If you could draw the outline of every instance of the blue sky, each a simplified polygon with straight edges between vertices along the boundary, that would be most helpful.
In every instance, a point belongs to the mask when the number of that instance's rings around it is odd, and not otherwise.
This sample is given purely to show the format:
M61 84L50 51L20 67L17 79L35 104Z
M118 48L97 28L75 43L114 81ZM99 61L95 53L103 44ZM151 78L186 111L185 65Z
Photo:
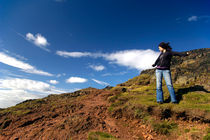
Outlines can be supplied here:
M158 44L163 41L170 42L174 51L185 51L202 48L208 48L210 44L210 17L209 0L195 1L187 0L183 1L179 0L174 1L162 0L96 0L0 0L0 108L9 107L27 99L44 97L49 94L69 92L88 87L103 88L108 85L113 86L126 81L138 75L142 70L150 68L153 63L159 54L158 49Z

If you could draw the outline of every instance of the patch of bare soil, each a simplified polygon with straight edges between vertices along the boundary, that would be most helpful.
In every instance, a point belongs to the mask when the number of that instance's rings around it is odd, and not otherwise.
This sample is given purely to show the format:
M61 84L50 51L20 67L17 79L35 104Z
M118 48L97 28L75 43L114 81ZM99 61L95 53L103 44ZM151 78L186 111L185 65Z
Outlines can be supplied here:
M48 109L40 109L26 115L22 117L17 118L7 117L8 120L3 122L5 127L0 130L0 139L2 140L37 139L54 139L58 140L71 139L79 139L83 140L87 139L89 132L94 131L100 131L109 133L117 138L122 140L127 139L131 140L144 139L156 139L154 134L150 129L143 125L138 121L133 120L129 120L125 118L112 118L108 111L109 103L107 102L107 98L111 92L97 89L93 89L88 95L77 97L74 102L70 107L62 106L62 104L57 108L52 111L54 112L47 111Z

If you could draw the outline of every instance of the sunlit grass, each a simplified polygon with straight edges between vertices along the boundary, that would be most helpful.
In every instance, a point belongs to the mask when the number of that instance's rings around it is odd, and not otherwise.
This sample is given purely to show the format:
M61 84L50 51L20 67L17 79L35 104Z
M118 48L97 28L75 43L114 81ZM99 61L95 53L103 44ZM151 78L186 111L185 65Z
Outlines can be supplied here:
M192 89L191 85L186 86L174 85L175 92L181 99L178 104L173 104L169 102L170 100L167 102L163 104L157 104L156 101L156 88L154 84L152 85L144 85L134 86L127 87L128 90L129 88L129 91L120 93L120 94L112 96L109 98L111 102L113 102L112 106L111 104L112 109L115 107L122 106L120 107L127 106L139 106L137 105L146 106L157 106L164 109L164 108L168 108L172 110L177 111L191 110L196 109L205 111L210 112L210 95L207 93L203 91L199 91L199 89L196 91L189 91ZM170 96L166 85L164 83L162 88L164 93L164 97L165 101L171 98L170 97ZM118 99L123 98L123 97L128 99L127 102L122 102ZM116 86L115 89L117 88ZM182 90L179 89L184 89Z
M110 134L103 132L98 131L94 132L89 132L88 136L88 140L117 140L115 137Z

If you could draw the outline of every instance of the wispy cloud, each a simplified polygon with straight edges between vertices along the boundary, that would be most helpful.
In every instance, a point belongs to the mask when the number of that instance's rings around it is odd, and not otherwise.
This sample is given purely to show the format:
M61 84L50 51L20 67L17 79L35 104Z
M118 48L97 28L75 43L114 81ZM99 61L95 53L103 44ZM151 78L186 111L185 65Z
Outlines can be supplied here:
M19 60L4 53L5 52L0 52L0 62L10 66L18 68L27 73L37 74L40 75L49 76L53 76L53 74L40 70L37 69L33 66L29 64Z
M42 71L43 70L38 70L35 68L31 69L27 69L21 70L27 73L35 74L39 75L48 76L54 76L54 75L48 72Z
M67 74L63 73L61 74L57 74L56 77L58 78L62 76L65 76Z
M96 71L101 71L105 69L106 68L102 65L89 65L89 67Z
M210 16L208 15L206 15L196 16L195 15L193 16L188 17L188 21L191 22L195 21L194 22L196 21L203 20L207 22L210 20Z
M8 55L13 56L19 59L24 61L28 60L28 59L22 56L15 53L11 52L10 51L6 49L2 49L2 51L6 54L10 54Z
M106 86L111 85L105 82L94 79L92 79L93 81L101 85Z
M3 76L4 75L6 77L18 77L22 78L26 76L15 74L12 72L8 70L4 69L0 69L0 74L1 72Z
M203 22L204 22L208 23L210 20L210 15L201 15L199 16L195 15L191 15L193 16L184 17L180 17L176 18L176 22L178 23L182 23L187 21L190 22L200 22L198 21Z
M8 78L6 79L0 79L0 108L4 108L7 107L12 106L18 103L28 99L35 99L44 97L50 94L57 94L71 92L75 91L77 89L73 90L69 90L59 89L44 82L34 80L17 78Z
M189 22L196 21L198 20L198 16L192 16L188 18L188 20Z
M21 61L20 61L13 57L11 57L6 54L2 52L0 52L0 62L1 62L8 65L18 68L23 69L33 69L33 66L30 65Z
M50 50L45 47L49 45L49 44L46 38L39 33L38 33L35 35L34 35L31 33L27 33L25 38L30 42L31 42L35 45L43 49L44 50L49 52Z
M92 54L88 52L71 52L61 51L57 51L56 54L60 56L66 57L66 58L70 57L77 58L83 57L92 56Z
M71 77L67 79L66 82L67 83L84 83L88 81L87 79L79 77Z
M127 67L136 69L141 70L145 69L152 68L151 64L152 65L156 59L158 57L159 53L149 49L145 50L129 50L119 51L112 53L99 53L81 52L73 52L59 51L58 50L56 54L64 57L74 57L76 56L71 54L76 54L77 58L82 57L86 57L99 58L99 57L103 58L111 63L117 64L121 66L125 66Z
M101 75L103 76L110 76L123 75L129 72L125 71L121 71L123 72L115 73L107 73Z

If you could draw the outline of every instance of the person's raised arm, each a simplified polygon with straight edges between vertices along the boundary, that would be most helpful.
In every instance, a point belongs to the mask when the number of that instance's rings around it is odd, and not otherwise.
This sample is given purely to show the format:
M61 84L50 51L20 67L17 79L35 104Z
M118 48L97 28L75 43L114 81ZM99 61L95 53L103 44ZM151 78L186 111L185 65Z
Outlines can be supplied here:
M172 51L172 55L175 56L188 56L189 52L184 52L186 53L180 52L176 52Z

